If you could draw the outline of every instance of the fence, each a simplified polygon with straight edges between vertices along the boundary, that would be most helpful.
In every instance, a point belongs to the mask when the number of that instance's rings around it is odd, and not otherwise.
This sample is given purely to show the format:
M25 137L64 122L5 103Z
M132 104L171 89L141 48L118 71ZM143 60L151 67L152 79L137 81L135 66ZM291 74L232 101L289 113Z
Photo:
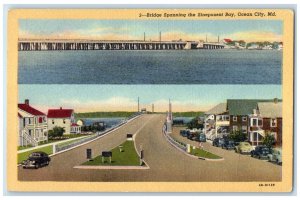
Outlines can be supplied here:
M125 120L118 124L106 130L101 132L97 132L94 136L88 137L86 137L80 140L77 140L72 143L65 145L62 146L56 145L54 147L55 152L52 153L57 153L74 147L82 144L93 140L101 136L102 136L107 133L110 132L115 129L121 126L126 123L130 120L140 115L140 113L136 113L134 114Z

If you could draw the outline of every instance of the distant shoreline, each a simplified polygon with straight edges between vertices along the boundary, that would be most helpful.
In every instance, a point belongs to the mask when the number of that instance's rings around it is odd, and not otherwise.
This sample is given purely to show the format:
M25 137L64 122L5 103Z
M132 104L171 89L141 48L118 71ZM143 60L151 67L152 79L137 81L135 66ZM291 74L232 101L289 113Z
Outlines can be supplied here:
M85 118L109 118L122 117L126 118L131 116L137 112L118 111L114 111L116 112L91 112L79 113L75 113L75 117L76 119ZM175 112L173 113L173 117L192 117L203 116L204 114L204 112L200 111L190 111L188 112ZM154 113L159 113L164 114L164 112L156 112Z

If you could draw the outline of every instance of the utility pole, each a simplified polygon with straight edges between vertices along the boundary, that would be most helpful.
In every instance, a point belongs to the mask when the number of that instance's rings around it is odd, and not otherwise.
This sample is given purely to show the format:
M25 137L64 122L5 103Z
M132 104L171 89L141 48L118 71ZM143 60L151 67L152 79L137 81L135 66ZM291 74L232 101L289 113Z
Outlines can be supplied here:
M161 44L161 30L159 33L159 41Z
M138 96L138 112L140 112L140 108L139 107L140 107L139 102L139 98Z
M146 38L145 32L144 33L144 42Z
M218 44L219 42L219 34L218 36Z
M154 104L152 104L152 113L154 113Z
M206 43L207 41L207 33L206 35Z

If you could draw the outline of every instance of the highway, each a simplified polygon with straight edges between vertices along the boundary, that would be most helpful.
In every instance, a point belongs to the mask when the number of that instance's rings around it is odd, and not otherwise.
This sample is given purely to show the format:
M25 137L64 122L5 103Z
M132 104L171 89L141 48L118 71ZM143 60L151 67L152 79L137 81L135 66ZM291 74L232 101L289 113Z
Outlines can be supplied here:
M118 129L97 140L66 152L53 156L50 165L36 170L18 168L18 178L22 181L91 181L104 182L157 181L168 181L187 182L196 181L200 182L219 181L281 181L281 166L270 163L232 152L213 147L205 146L213 152L225 158L225 161L215 161L211 162L193 158L186 155L178 150L168 143L162 133L162 127L165 119L165 115L153 114L143 115ZM91 148L93 152L93 156L99 155L101 151L111 149L117 146L126 140L126 133L136 134L136 142L138 147L142 144L144 151L145 160L151 169L136 170L78 169L72 168L86 161L86 149Z

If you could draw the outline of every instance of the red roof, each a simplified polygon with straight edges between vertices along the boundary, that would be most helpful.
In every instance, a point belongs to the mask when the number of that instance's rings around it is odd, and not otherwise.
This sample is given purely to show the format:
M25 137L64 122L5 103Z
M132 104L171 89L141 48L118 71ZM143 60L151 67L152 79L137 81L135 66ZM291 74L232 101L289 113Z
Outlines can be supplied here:
M23 117L18 111L18 117L22 118Z
M29 105L30 104L18 104L18 108L30 114L35 116L40 115L45 115L44 113L38 110L37 110Z
M224 40L226 43L231 42L233 41L230 39L224 39Z
M72 123L71 126L80 126L78 124L74 123Z
M47 117L50 118L70 118L73 112L73 109L65 109L59 108L61 109L50 109L49 108Z

